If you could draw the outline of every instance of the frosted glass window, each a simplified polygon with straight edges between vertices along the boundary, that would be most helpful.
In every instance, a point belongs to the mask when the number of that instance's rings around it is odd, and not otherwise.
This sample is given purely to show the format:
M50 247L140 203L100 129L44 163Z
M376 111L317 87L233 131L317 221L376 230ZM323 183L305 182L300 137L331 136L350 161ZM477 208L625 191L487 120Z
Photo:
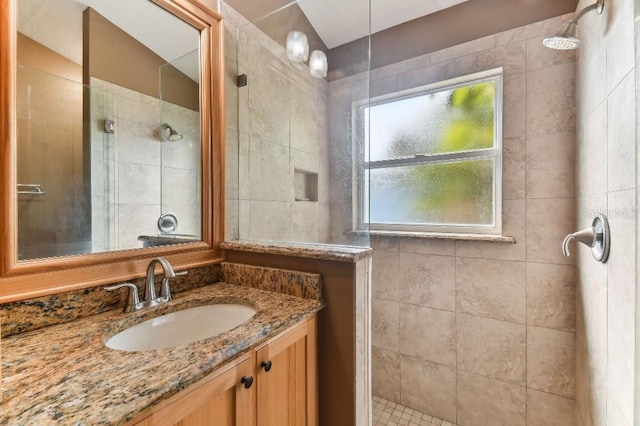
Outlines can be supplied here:
M501 233L501 153L502 69L496 69L376 98L354 110L364 122L366 131L364 149L360 151L361 184L360 190L360 225L379 230L496 233Z
M492 159L478 160L402 167L374 169L370 171L370 206L372 223L390 224L492 225L493 217L494 187L493 179L495 166ZM446 202L439 201L446 198Z
M410 156L473 150L494 147L494 130L495 81L488 81L453 89L445 89L439 92L418 95L373 105L369 107L369 137L365 139L369 145L370 161L388 160Z

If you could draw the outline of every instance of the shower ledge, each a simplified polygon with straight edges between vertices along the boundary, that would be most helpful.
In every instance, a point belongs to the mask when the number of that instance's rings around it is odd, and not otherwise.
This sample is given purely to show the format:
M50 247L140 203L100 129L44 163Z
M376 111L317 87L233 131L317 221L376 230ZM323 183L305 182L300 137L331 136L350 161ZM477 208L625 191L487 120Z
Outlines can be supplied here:
M446 240L467 241L474 241L515 244L517 240L514 237L501 235L479 234L446 233L426 232L414 232L392 231L379 231L369 231L369 234L373 237L392 237L405 238L428 239Z

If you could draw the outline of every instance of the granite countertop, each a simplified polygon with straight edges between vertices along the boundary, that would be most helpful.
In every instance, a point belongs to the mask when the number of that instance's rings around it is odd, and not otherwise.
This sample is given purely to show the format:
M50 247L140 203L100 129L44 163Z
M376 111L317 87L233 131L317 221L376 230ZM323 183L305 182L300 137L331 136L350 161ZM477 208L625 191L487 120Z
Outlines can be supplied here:
M261 241L226 241L220 244L222 249L277 255L292 256L315 259L347 262L354 263L371 255L373 251L367 247L362 247L339 245L304 243L300 243Z
M120 424L212 373L227 361L231 359L317 312L323 306L321 301L302 298L223 283L219 283L176 295L170 303L134 313L113 311L79 320L9 337L2 340L2 381L3 401L0 407L0 423L5 424L70 424L79 425ZM175 310L213 303L239 303L252 306L258 311L254 317L239 327L210 338L179 347L139 352L124 352L107 348L103 342L125 328L153 317Z

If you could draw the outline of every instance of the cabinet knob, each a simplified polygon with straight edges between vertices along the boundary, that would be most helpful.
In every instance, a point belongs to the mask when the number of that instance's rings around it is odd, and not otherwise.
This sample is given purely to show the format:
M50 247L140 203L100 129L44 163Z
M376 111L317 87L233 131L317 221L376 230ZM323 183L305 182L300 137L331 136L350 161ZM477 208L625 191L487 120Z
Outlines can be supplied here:
M249 389L252 385L254 380L252 376L243 376L241 379L241 383L245 385L243 386L247 389Z
M268 361L264 361L261 363L261 367L263 367L266 372L270 371L272 366L272 363L269 359Z

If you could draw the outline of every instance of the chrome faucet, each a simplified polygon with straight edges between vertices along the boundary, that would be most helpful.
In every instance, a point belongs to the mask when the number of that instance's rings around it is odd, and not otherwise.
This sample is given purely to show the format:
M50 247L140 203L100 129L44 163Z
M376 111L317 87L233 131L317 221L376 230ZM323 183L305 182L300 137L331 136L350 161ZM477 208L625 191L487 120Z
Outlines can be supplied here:
M176 274L170 264L165 258L160 257L152 260L148 265L145 286L145 300L152 301L159 303L163 303L172 300L169 284L169 280L176 277ZM156 264L160 264L163 269L163 277L161 285L161 295L159 299L156 295L155 280L155 268Z
M171 301L172 297L170 287L170 280L177 276L186 275L189 271L185 271L176 273L170 263L164 258L161 257L152 259L147 268L144 293L144 300L140 301L138 293L138 289L133 283L127 283L106 287L105 290L110 291L122 288L129 288L129 296L128 301L123 311L128 312L137 311L149 307L154 306ZM155 281L155 268L158 263L163 267L163 276L160 297L156 296Z

